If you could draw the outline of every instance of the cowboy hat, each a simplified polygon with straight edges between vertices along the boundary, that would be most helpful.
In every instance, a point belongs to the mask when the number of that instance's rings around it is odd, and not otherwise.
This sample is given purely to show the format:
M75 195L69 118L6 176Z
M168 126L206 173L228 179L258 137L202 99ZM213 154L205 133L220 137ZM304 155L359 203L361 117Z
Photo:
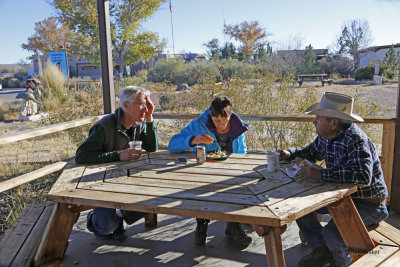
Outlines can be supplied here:
M330 117L347 120L363 122L364 120L358 115L353 112L353 105L354 99L349 96L332 92L325 92L320 102L313 105L308 108L305 112L305 114L325 116Z

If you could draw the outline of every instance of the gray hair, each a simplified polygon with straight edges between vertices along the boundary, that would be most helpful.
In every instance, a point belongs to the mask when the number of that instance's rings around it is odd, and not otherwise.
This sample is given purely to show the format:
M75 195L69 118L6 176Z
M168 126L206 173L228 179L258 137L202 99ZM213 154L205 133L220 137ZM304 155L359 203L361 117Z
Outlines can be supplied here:
M146 89L142 87L136 86L127 86L121 91L120 98L120 106L123 107L123 103L125 102L129 102L134 100L138 94L142 94L146 96L150 96L150 92Z
M330 121L332 119L338 119L339 127L341 127L341 129L346 129L351 126L352 122L351 120L347 120L333 117L327 117L327 120Z

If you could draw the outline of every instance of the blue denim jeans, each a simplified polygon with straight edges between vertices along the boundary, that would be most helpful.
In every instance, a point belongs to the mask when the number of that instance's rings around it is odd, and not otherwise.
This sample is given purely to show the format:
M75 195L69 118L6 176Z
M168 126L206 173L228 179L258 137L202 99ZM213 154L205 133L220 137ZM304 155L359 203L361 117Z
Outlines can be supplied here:
M117 229L123 219L117 215L115 209L107 208L95 208L91 217L91 222L88 222L88 226L90 223L93 227L93 229L89 229L96 234L103 236L111 234ZM128 217L126 221L129 225L144 217L148 214L147 213L131 211L123 211L123 215L125 220L125 216Z
M347 248L335 224L332 219L323 227L318 220L317 213L328 214L328 209L324 207L301 218L296 220L297 223L300 230L303 234L309 245L313 249L326 245L331 252L335 260L341 265L349 266L352 262L352 261ZM359 213L361 218L366 226L374 225L387 218L389 214L385 205L380 205L360 199L352 199Z

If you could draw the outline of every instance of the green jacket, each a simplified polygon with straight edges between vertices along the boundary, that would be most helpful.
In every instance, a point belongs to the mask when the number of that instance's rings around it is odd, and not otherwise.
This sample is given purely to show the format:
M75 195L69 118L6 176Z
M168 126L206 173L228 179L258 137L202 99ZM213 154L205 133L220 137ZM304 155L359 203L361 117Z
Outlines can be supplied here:
M120 123L120 117L123 111L120 107L114 113L103 118L99 121L90 129L88 138L78 147L75 157L75 162L78 164L97 164L110 162L119 160L118 151L129 148L129 142L135 140L139 140L143 141L142 148L149 152L155 152L158 148L158 136L157 129L154 123L144 123L125 129Z

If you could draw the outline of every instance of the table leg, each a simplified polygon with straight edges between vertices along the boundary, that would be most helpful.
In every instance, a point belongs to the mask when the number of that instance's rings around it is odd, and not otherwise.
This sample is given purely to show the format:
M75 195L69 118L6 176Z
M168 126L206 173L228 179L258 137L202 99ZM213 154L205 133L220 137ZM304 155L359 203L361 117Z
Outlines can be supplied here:
M286 266L285 263L281 235L286 229L286 225L281 227L274 227L258 225L252 225L253 229L255 230L258 235L263 237L266 249L267 258L268 266L271 267L282 267Z
M328 206L329 211L346 245L351 253L350 254L353 260L354 261L361 257L363 253L366 253L371 250L375 247L361 218L350 196L348 196Z
M72 230L72 228L79 216L79 213L75 213L70 210L75 205L58 204L53 207L54 208L48 224L35 257L35 265L39 265L59 260L63 258L68 245L68 239Z
M157 225L157 213L151 213L146 216L145 217L145 226L149 228L153 227Z

